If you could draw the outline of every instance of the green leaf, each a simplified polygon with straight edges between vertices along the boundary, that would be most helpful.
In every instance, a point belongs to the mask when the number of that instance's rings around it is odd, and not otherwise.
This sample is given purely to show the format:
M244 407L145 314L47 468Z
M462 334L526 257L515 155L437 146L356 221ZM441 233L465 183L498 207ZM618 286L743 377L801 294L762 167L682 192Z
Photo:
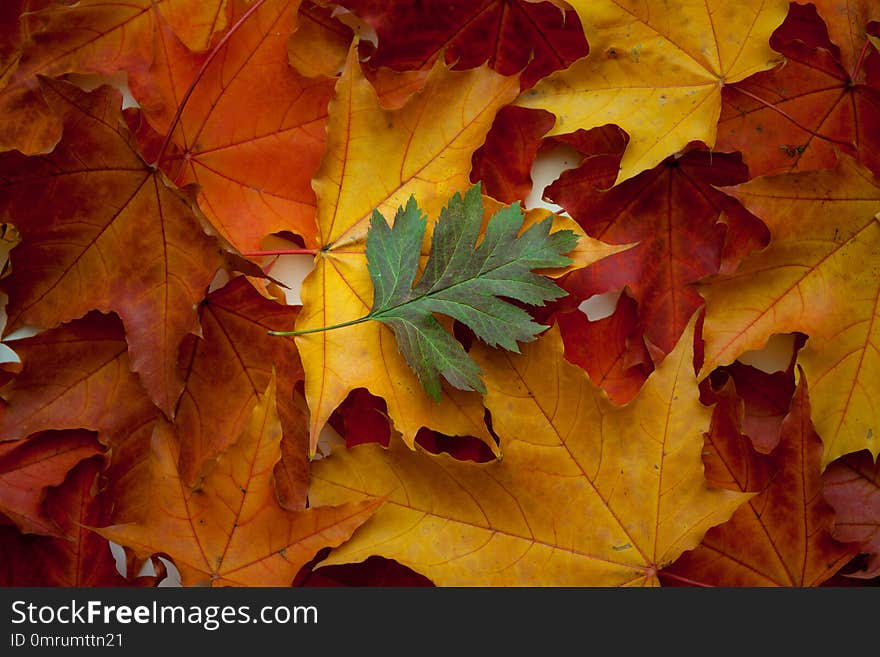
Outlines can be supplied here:
M487 345L518 352L518 342L533 341L546 327L533 321L528 312L504 299L511 299L535 306L563 296L567 293L547 278L531 270L567 266L572 260L565 255L577 246L577 236L570 230L551 232L552 216L520 233L524 217L518 203L499 211L489 220L483 239L478 243L483 214L480 184L474 185L463 195L456 193L442 211L434 230L430 254L420 279L415 283L421 247L427 221L412 196L405 207L398 208L392 227L378 211L374 211L366 240L367 264L374 288L373 306L366 318L382 322L393 329L399 350L418 377L427 393L436 400L440 397L440 374L455 388L485 392L479 368L449 332L436 320L435 313L449 316L468 326Z

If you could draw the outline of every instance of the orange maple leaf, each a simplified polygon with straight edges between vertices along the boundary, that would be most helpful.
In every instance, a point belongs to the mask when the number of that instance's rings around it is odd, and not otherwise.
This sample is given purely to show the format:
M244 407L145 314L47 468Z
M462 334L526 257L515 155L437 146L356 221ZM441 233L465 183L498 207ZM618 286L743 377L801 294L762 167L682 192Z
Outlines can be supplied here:
M95 529L102 536L131 548L143 558L162 553L170 556L179 570L183 585L206 584L221 586L289 586L297 572L322 548L339 545L379 507L381 500L362 501L338 506L316 506L296 512L285 511L277 504L273 484L273 468L280 457L281 429L275 406L274 378L254 411L240 439L226 451L198 489L193 490L183 483L177 463L180 439L171 424L160 423L153 434L151 461L153 508L144 521Z

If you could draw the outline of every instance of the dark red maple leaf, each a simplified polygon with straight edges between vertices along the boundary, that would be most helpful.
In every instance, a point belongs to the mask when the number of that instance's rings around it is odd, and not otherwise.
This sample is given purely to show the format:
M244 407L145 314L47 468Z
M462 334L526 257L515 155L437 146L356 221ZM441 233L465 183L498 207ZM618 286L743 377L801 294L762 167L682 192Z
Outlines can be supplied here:
M812 4L804 5L792 3L786 20L771 37L771 46L785 56L786 64L723 88L723 105L716 146L719 150L740 150L752 177L789 171L833 167L837 158L836 151L844 151L880 176L880 85L867 74L868 70L880 65L880 53L869 45L853 70L847 70L841 62L841 51L830 39L824 23Z
M454 63L456 68L473 68L488 61L489 65L503 75L512 75L524 69L521 79L522 89L529 88L539 79L587 55L588 48L578 16L574 10L563 10L549 2L530 2L526 0L488 0L448 2L444 0L404 0L392 3L382 0L342 0L339 4L353 11L375 29L378 37L378 48L369 60L372 67L388 67L398 70L423 68L444 52L447 63Z
M561 284L571 294L566 303L577 303L595 294L627 288L638 303L640 321L646 338L664 353L671 351L693 313L703 304L703 299L690 284L719 271L722 264L726 231L723 222L748 221L746 212L738 203L715 189L715 185L734 184L748 180L748 171L738 155L692 150L683 155L671 157L656 167L610 189L613 157L587 158L580 168L564 172L546 191L546 196L563 207L591 236L606 242L620 244L639 243L634 248L607 258L567 276ZM763 226L754 218L749 225Z
M62 483L70 470L79 462L100 453L102 448L92 432L85 431L46 431L24 439L0 442L0 512L10 518L22 532L60 536L64 533L56 520L43 512L43 501L47 489Z
M114 502L111 496L100 489L104 457L98 456L80 462L67 476L62 484L48 490L43 503L46 515L59 527L60 537L26 536L0 527L0 551L4 556L0 570L0 584L7 586L103 587L114 586L155 586L163 577L161 566L156 576L145 576L129 579L119 574L115 559L106 540L89 529L94 526L102 526L109 523Z
M613 402L620 405L626 404L634 398L653 369L653 363L641 335L639 328L636 302L626 295L621 295L614 311L610 316L591 322L581 310L555 314L565 347L565 356L567 360L580 366L588 372L593 383L606 391Z

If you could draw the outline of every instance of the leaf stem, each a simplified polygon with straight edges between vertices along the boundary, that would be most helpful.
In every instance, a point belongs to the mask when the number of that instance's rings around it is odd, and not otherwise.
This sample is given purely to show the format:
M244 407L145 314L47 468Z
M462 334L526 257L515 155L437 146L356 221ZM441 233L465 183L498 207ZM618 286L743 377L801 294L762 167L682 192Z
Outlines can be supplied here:
M816 138L846 146L853 146L848 142L824 135L803 125L788 113L775 105L752 93L734 85L727 87L732 89L759 102L769 108L775 111L791 122L796 126Z
M851 80L854 84L857 79L867 55L868 49L870 44L870 40L866 36L865 42L861 50L855 66L853 71L851 75Z
M365 322L373 318L373 315L367 315L357 319L333 325L300 330L298 331L268 331L269 335L280 336L294 336L322 332L346 327Z
M698 587L709 588L714 588L713 585L702 582L695 580L682 576L669 572L663 572L663 575L670 578L681 582L687 584Z
M257 251L243 252L241 255L248 257L275 256L284 255L315 255L318 253L318 249L312 249L303 248L299 249L284 249Z
M220 51L246 20L258 10L265 0L257 0L231 27L211 51L194 77L183 96L179 104L155 159L151 166L157 169L161 164L174 132L181 119L182 113L191 95L202 78L208 67Z

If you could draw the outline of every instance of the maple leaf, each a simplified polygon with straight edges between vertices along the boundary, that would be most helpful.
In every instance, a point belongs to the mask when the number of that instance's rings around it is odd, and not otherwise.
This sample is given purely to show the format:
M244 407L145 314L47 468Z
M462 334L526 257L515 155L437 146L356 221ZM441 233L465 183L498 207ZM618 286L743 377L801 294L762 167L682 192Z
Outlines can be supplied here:
M554 118L550 113L511 106L506 106L499 111L483 145L474 153L471 180L482 183L486 194L507 204L519 200L524 201L531 191L534 183L531 176L531 167L541 144L541 137L553 126Z
M863 81L865 65L860 70L845 69L838 49L830 41L824 24L813 6L793 4L786 21L773 35L771 45L786 57L785 65L725 88L717 145L720 150L742 150L752 176L756 176L790 171L834 167L838 150L848 153L880 176L880 90ZM865 63L872 59L880 61L880 53L873 51L866 54ZM809 42L804 42L805 34L810 34Z
M479 370L461 346L439 323L433 313L448 315L469 327L486 344L518 352L517 343L531 341L545 328L533 321L526 311L500 298L505 297L537 306L566 294L549 280L534 273L533 269L565 267L573 261L565 255L576 247L577 237L573 231L551 231L551 217L519 234L524 218L518 203L493 215L478 246L483 210L480 185L472 185L464 196L456 192L434 226L430 253L419 281L415 282L427 222L413 197L397 211L391 227L380 213L374 212L366 241L367 264L374 290L373 306L367 315L346 325L374 319L392 327L400 351L432 399L440 401L440 374L457 389L485 391Z
M109 486L117 509L136 516L148 503L150 498L143 496L145 467L150 434L158 413L131 368L128 350L121 324L116 317L90 313L86 317L49 331L13 342L16 352L23 362L22 371L1 390L7 405L0 420L0 440L21 440L33 434L52 429L84 429L97 432L99 440L109 448Z
M564 358L587 371L595 385L603 389L614 403L623 405L631 401L638 393L653 368L653 363L638 327L637 304L633 299L621 294L613 313L608 317L592 322L579 310L554 314L565 347Z
M153 435L151 461L153 510L143 522L92 528L100 535L132 549L143 558L159 553L169 554L180 573L185 586L203 583L218 586L289 586L297 572L323 548L340 544L375 511L382 501L370 501L334 506L313 506L295 513L282 509L277 503L272 482L273 469L281 454L281 428L275 407L274 378L253 411L248 425L237 442L226 451L197 491L182 484L177 464L179 440L172 425L159 423Z
M719 391L712 391L715 402L710 427L705 437L705 444L702 456L705 469L705 476L709 486L745 492L760 492L765 489L775 472L773 464L760 453L755 450L747 435L743 435L744 401L737 394L737 390L732 380L728 379Z
M23 532L58 536L64 533L51 518L47 518L42 510L43 498L48 487L61 484L70 470L79 462L101 452L101 447L92 433L85 431L39 433L27 439L0 443L0 512L11 518Z
M423 68L439 58L458 69L477 67L485 63L503 75L514 75L521 72L521 84L525 89L552 71L562 68L588 53L587 43L575 12L561 9L549 2L534 2L526 0L483 0L467 3L449 3L442 0L406 0L390 3L379 0L341 0L339 4L353 11L375 29L378 37L378 46L369 61L372 67L388 67L398 70Z
M880 462L876 462L867 451L863 450L838 459L830 464L823 473L823 496L833 508L836 514L832 535L839 541L858 543L860 552L870 555L864 570L848 574L852 577L869 579L880 575Z
M268 330L280 330L294 323L298 309L271 301L260 295L246 277L239 276L206 297L200 305L199 318L202 336L187 336L180 353L180 367L186 383L175 412L175 427L180 434L186 436L180 447L180 474L186 484L194 486L205 469L238 438L248 421L254 406L269 382L273 368L278 373L278 404L286 436L292 439L297 431L298 412L294 406L294 386L302 377L302 368L293 338L280 339L267 335ZM306 444L300 444L302 469L306 467ZM307 480L307 472L300 472L301 487ZM294 496L305 499L305 490Z
M769 454L778 445L781 424L788 411L795 389L794 370L795 356L786 370L768 373L738 361L714 371L712 378L728 377L734 384L736 395L743 403L743 412L741 420L741 430L760 453Z
M13 274L2 281L9 298L7 334L25 324L46 329L81 316L91 310L116 311L123 320L134 367L153 399L170 417L183 385L177 369L178 348L186 334L199 330L195 308L222 262L215 241L204 233L191 201L141 159L120 113L121 95L106 86L88 94L66 82L43 80L45 99L65 124L65 137L50 155L28 159L13 151L0 157L0 212L6 212L21 234L23 242L11 252Z
M111 496L100 492L100 480L103 464L102 456L84 460L71 470L62 484L47 491L43 505L47 515L60 530L61 537L22 535L0 530L0 545L8 571L5 577L0 576L5 586L49 586L84 587L107 586L155 586L162 578L160 574L129 579L118 573L115 559L106 540L89 530L86 526L105 524L109 521L113 504Z
M669 158L656 167L607 190L596 189L596 180L604 177L611 160L588 158L582 167L564 172L546 191L546 196L562 206L591 236L604 242L621 244L639 242L634 248L602 260L568 277L562 286L578 301L599 293L627 288L638 303L640 323L647 339L665 353L672 349L685 325L703 300L691 284L720 270L726 231L725 221L731 224L747 222L741 207L712 186L745 182L749 173L738 155L693 150L680 157Z
M45 9L21 15L21 27L28 35L15 70L6 80L0 79L0 115L6 119L0 125L0 151L16 149L25 155L50 152L61 137L63 123L41 92L38 76L53 77L68 73L112 75L121 70L132 72L149 66L152 56L155 0L129 0L123 3L107 0L81 0L74 6L67 6L60 3L44 2Z
M300 5L296 30L288 42L288 60L291 66L304 76L310 78L335 76L343 67L354 36L353 30L335 17L334 10L305 0Z
M452 192L467 188L471 154L484 138L498 108L511 101L518 91L516 78L503 78L485 67L459 72L449 71L441 62L435 65L421 89L395 110L380 107L375 90L362 74L356 50L352 48L329 109L327 152L313 184L318 198L318 241L322 246L301 289L303 308L294 327L298 331L341 323L364 316L372 304L372 286L366 265L365 234L374 208L389 218L412 194L429 217L435 217ZM485 426L481 398L468 393L444 390L444 399L440 406L423 393L417 379L399 353L389 330L377 322L366 322L346 329L296 337L305 373L305 393L310 412L310 444L313 452L322 426L351 389L363 387L387 400L389 415L405 440L412 441L419 428L426 423L448 435L475 435L493 441Z
M171 131L168 152L157 153L161 166L178 186L198 184L198 205L225 240L243 252L259 250L266 235L287 230L302 236L308 246L319 246L315 241L315 196L310 184L324 152L327 108L335 80L326 78L305 79L287 64L287 43L296 22L298 2L269 0L256 7L239 0L229 2L237 28L219 48L203 54L190 53L167 25L160 23L156 34L161 46L150 69L130 77L130 86L148 121L163 136Z
M639 396L624 409L611 405L580 368L565 361L558 331L554 328L524 347L521 355L475 346L476 358L486 373L487 401L505 458L478 465L407 449L395 441L387 450L377 445L362 445L349 450L340 447L313 465L311 499L320 504L384 497L384 506L346 544L334 550L322 565L360 561L373 554L393 559L429 577L436 585L655 585L657 569L673 561L683 551L696 545L708 527L724 521L751 495L707 488L699 456L710 411L701 405L693 365L693 322L677 347L652 374Z
M867 170L843 155L836 169L795 173L758 178L732 188L724 188L767 224L773 236L769 247L748 257L734 275L720 276L699 286L708 303L703 332L706 345L702 376L749 350L761 348L773 334L800 331L810 336L797 358L811 382L815 426L825 445L824 465L845 453L869 448L875 456L880 449L873 437L880 433L875 401L880 396L877 353L878 305L880 286L876 263L880 241L880 185Z
M551 135L613 123L624 129L630 137L617 178L618 184L657 164L695 140L712 147L715 143L716 126L721 108L721 87L777 65L781 57L767 45L770 35L786 16L788 0L734 2L730 0L709 0L704 3L659 0L616 2L609 0L573 0L569 3L579 12L591 53L564 70L549 76L519 98L516 105L550 110L557 118Z
M802 374L791 408L783 423L780 443L769 458L774 472L766 489L736 511L727 523L709 529L699 547L684 554L662 573L704 584L720 586L817 586L847 563L858 552L857 545L837 542L831 535L834 518L833 508L823 499L821 470L822 444L810 420L810 407L806 379Z
M880 20L880 10L872 0L813 0L812 3L826 22L831 40L841 51L841 63L847 71L854 71L860 57L864 56L864 50L867 46L868 34L868 23Z

